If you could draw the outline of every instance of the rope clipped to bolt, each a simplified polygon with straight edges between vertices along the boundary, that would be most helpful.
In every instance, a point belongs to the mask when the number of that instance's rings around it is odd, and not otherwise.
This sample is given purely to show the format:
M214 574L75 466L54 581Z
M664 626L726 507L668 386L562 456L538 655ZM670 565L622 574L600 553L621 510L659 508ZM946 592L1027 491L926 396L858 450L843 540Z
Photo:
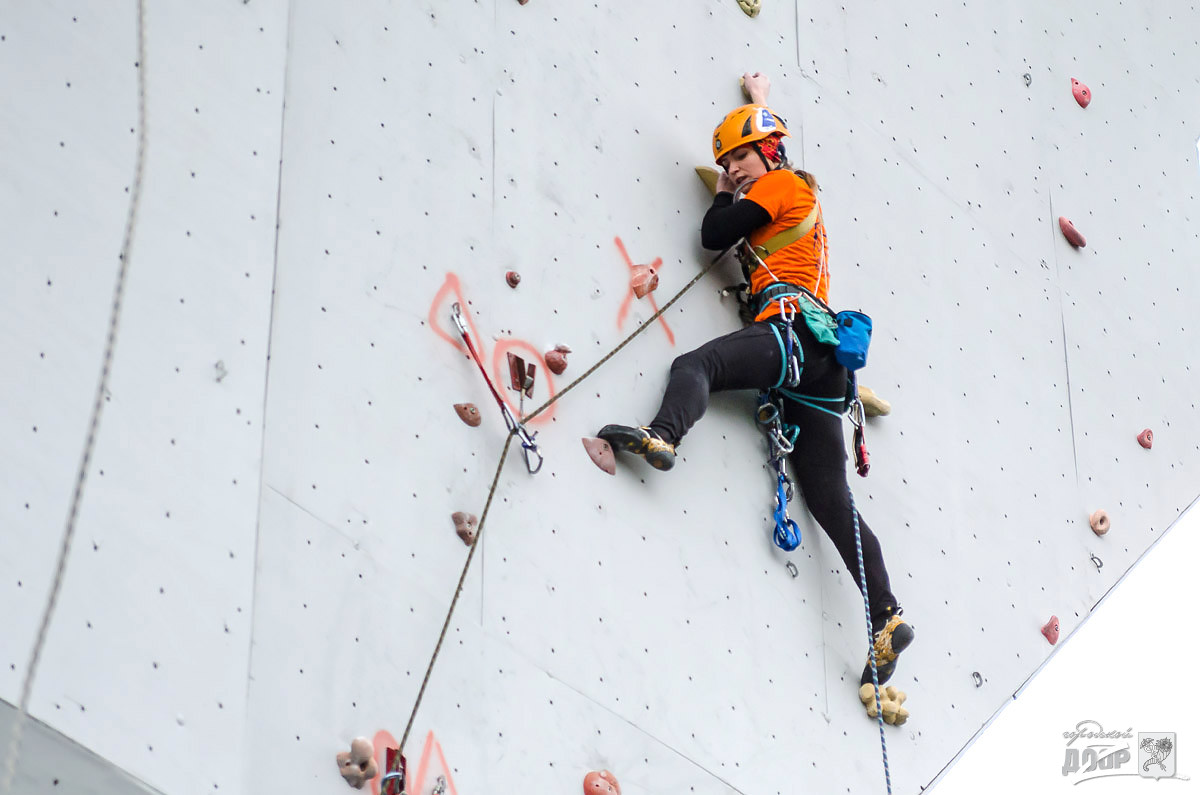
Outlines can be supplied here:
M473 540L434 650L428 665L395 757L396 764L399 764L434 667L438 658L477 547L482 537L487 517L498 486L498 482L512 442L517 433L510 429L495 472ZM727 253L727 248L708 264L655 313L641 324L614 348L580 376L536 409L521 419L522 424L542 413L576 386L591 375L658 319L688 291L700 281ZM388 773L396 773L394 766Z
M64 532L61 540L50 592L42 615L22 686L18 709L5 761L0 793L7 795L11 790L34 682L65 575L66 563L72 546L88 470L94 449L113 359L143 180L146 144L146 88L145 7L144 0L137 0L137 100L138 130L134 179L130 189L130 197L117 273L101 372L94 399L84 448L77 473Z

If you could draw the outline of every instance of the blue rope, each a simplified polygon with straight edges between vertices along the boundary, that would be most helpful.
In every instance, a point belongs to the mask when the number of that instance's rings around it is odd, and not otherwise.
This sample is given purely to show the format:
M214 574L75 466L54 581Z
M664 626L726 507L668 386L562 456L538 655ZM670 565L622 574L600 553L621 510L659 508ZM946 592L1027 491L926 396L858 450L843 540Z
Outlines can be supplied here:
M885 777L888 795L892 795L892 790L884 729L884 719L880 699L878 675L874 646L874 640L867 587L864 558L862 548L861 533L852 490L848 488L851 509L856 541L856 547L860 577L861 590L864 600L869 648L869 657L874 689Z

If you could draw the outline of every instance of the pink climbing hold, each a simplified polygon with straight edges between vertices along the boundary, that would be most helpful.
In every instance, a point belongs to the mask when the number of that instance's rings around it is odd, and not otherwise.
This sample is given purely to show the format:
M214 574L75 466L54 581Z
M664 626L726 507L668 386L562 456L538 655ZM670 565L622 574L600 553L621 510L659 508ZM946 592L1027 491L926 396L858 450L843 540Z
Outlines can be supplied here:
M587 437L583 437L581 441L593 463L603 471L611 475L616 474L614 453L609 443L603 439Z
M476 537L476 529L478 524L478 520L476 516L466 512L459 511L453 513L451 517L457 534L464 543L469 546L473 544Z
M1076 229L1071 221L1065 217L1060 216L1058 220L1060 229L1067 240L1073 247L1080 248L1086 247L1086 241L1083 235Z
M583 790L585 795L621 795L621 790L619 784L611 772L604 770L590 772L584 777Z
M481 423L482 418L476 406L471 403L458 403L453 406L459 418L466 424L471 427L478 427Z
M565 370L567 366L566 354L570 353L571 349L568 346L559 344L552 350L547 352L543 358L548 369L555 375L561 375Z
M646 265L637 265L632 268L632 273L630 286L637 298L641 299L657 288L658 284L658 276L657 272L653 267Z
M1059 621L1056 615L1052 615L1050 619L1041 629L1041 631L1051 645L1055 645L1059 637Z
M1146 449L1151 449L1153 442L1153 433L1151 429L1147 428L1142 431L1137 437L1139 444Z
M336 755L336 760L341 774L350 786L360 790L369 781L375 778L378 773L378 766L374 757L374 748L370 740L364 737L357 737L351 743L349 752L341 752Z
M1097 536L1104 536L1111 528L1111 521L1109 516L1105 510L1101 509L1092 513L1089 518L1090 527Z
M519 273L510 270L506 272L505 276L506 282L510 288L516 288L521 280Z
M1071 78L1072 92L1079 105L1083 108L1087 107L1091 100L1091 92L1087 86L1074 78Z

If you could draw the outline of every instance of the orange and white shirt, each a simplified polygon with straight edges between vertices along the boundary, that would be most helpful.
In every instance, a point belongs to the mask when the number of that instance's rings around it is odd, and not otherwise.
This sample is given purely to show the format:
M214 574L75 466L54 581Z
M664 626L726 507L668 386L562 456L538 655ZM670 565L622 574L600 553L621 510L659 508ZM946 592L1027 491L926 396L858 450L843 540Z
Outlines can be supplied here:
M757 293L773 282L785 282L800 285L828 304L828 242L818 200L814 191L802 177L784 168L768 172L757 180L743 196L769 212L771 222L753 231L747 238L751 246L761 245L778 233L803 223L816 204L818 211L816 225L807 235L780 249L765 259L765 267L758 267L750 275L752 293ZM762 320L778 315L781 310L777 301L767 306L755 319Z

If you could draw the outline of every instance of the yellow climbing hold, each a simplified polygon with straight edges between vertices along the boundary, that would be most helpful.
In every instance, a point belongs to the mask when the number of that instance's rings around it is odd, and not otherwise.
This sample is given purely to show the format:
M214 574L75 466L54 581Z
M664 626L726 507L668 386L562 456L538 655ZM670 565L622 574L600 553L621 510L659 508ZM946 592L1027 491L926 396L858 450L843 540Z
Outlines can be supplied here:
M880 689L880 703L883 713L884 721L890 725L903 725L907 720L910 714L902 705L907 698L907 694L890 685ZM866 708L869 717L876 718L878 714L875 701L875 690L872 684L868 683L861 686L859 693L860 699Z
M858 389L860 398L863 404L864 412L868 417L884 416L890 414L891 410L891 404L886 400L878 396L873 390L868 387L860 385Z
M696 166L695 170L697 174L714 196L717 192L716 187L720 172L716 169L708 166Z
M760 10L761 0L737 0L739 6L749 17L756 17Z

